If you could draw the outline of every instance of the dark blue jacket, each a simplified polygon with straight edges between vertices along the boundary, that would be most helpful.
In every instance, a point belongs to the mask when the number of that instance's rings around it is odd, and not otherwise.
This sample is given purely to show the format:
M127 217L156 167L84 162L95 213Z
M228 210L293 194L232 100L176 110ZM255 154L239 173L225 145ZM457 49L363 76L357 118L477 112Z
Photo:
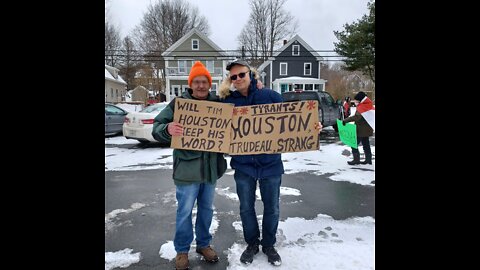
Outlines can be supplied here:
M231 160L230 165L233 169L238 170L249 175L250 176L256 178L262 178L284 174L284 169L280 154L255 154L253 155L231 155ZM278 93L270 89L265 88L258 90L256 86L257 80L252 79L248 94L246 97L237 91L234 91L222 101L225 103L232 103L236 106L245 106L261 104L266 104L283 102L282 96Z

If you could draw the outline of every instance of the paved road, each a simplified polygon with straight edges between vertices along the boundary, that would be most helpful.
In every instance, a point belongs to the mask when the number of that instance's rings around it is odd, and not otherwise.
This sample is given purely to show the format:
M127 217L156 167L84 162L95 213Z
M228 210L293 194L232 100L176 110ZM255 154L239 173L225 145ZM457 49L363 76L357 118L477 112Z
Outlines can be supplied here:
M109 171L105 172L105 215L117 209L132 209L132 204L139 203L146 205L131 212L119 214L105 225L105 252L122 250L126 248L132 248L134 253L141 252L141 261L123 269L174 269L174 261L165 260L159 256L160 247L168 241L173 241L175 216L175 188L171 178L172 170L154 170L114 172ZM313 219L320 213L331 216L335 219L344 219L354 216L370 216L375 218L375 187L329 180L327 175L318 176L305 173L284 175L281 186L299 189L301 196L281 196L280 217L281 221L291 217L302 217L306 219ZM191 269L226 269L228 262L226 251L236 242L242 243L243 236L235 230L231 223L241 220L238 213L239 203L217 193L215 199L215 214L219 224L212 242L220 257L220 261L216 264L205 266L206 262L202 260L197 254L190 253L189 257ZM229 192L235 192L235 185L232 175L224 175L217 184L217 189L225 189L229 187ZM257 202L257 216L262 214L262 202Z

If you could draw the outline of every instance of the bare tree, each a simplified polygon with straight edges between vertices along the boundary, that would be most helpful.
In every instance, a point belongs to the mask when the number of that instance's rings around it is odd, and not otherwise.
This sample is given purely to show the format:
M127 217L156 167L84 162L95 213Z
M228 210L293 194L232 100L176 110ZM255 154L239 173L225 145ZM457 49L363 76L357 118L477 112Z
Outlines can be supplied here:
M135 88L134 82L135 74L141 63L141 57L138 53L132 40L128 35L123 39L122 46L121 55L119 58L119 70L120 75L124 78L129 88L131 89Z
M284 10L283 6L287 0L250 0L250 5L251 11L247 24L245 25L237 39L240 43L240 47L244 47L248 58L253 62L263 62L273 55L274 50L282 46L281 41L286 38L290 38L297 33L298 22L288 11Z
M257 66L261 63L259 54L260 50L260 46L254 36L250 34L248 29L247 28L243 28L240 34L237 39L240 45L241 46L237 48L237 51L241 52L241 56L239 55L236 56L243 59L247 58L252 66Z
M165 78L164 68L165 64L161 58L161 54L193 28L196 28L205 35L209 35L210 28L206 17L200 15L197 7L192 6L184 0L162 0L150 5L141 22L133 31L133 38L136 45L140 50L144 51L144 55L145 61L152 63L156 71L158 78ZM161 72L163 76L159 76Z
M203 33L209 35L210 28L206 17L199 15L198 7L192 7L189 3L184 0L170 1L172 0L160 0L154 4L150 5L141 22L134 30L134 39L139 48L145 51L164 51L183 36L194 27Z
M250 1L250 5L251 9L248 22L243 28L240 34L237 39L239 42L239 49L242 50L242 58L247 58L252 66L257 66L263 62L263 52L265 52L266 46L267 22L266 23L267 13L267 7L265 1Z
M349 95L347 89L347 85L344 79L347 75L347 72L341 69L341 63L336 63L331 66L321 63L321 78L327 80L325 87L325 90L329 92L335 99L341 99Z
M105 21L105 63L111 66L115 66L117 64L119 56L118 55L119 51L121 47L121 40L119 30L113 25L107 21Z
M283 5L288 0L269 0L268 3L269 12L270 20L269 18L270 25L269 32L270 54L271 55L273 54L274 46L277 45L282 46L281 41L286 37L292 37L297 31L299 25L297 20L288 12L283 9Z
M374 84L372 80L367 76L363 74L359 71L349 71L345 69L345 63L341 62L337 62L331 66L321 63L321 78L327 80L326 89L333 97L337 99L341 99L347 96L352 97L359 91L365 91L370 98L374 98Z

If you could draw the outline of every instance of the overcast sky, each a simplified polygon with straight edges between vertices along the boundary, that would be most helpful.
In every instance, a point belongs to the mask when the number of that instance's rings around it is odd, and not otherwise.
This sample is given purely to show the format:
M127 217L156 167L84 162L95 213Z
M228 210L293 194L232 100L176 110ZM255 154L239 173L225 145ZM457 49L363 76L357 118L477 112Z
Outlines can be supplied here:
M284 8L299 21L299 28L297 34L315 50L334 50L334 44L337 40L332 31L343 31L343 24L355 22L368 12L367 4L369 0L287 0ZM224 50L232 50L237 48L237 38L242 28L246 25L250 11L248 0L186 0L194 6L198 7L201 15L207 17L210 27L210 34L209 38ZM120 28L122 37L128 34L141 20L150 3L154 3L158 0L108 0L110 21Z

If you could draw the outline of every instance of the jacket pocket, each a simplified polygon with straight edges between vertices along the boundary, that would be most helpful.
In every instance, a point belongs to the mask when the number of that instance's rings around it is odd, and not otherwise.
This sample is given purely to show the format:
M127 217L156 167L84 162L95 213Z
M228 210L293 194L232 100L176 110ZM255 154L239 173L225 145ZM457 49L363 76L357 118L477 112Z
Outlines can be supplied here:
M202 153L197 151L181 151L181 150L176 153L174 161L174 169L173 178L177 180L189 181L196 182L200 182L203 174L202 169L202 164L203 160L202 157Z

